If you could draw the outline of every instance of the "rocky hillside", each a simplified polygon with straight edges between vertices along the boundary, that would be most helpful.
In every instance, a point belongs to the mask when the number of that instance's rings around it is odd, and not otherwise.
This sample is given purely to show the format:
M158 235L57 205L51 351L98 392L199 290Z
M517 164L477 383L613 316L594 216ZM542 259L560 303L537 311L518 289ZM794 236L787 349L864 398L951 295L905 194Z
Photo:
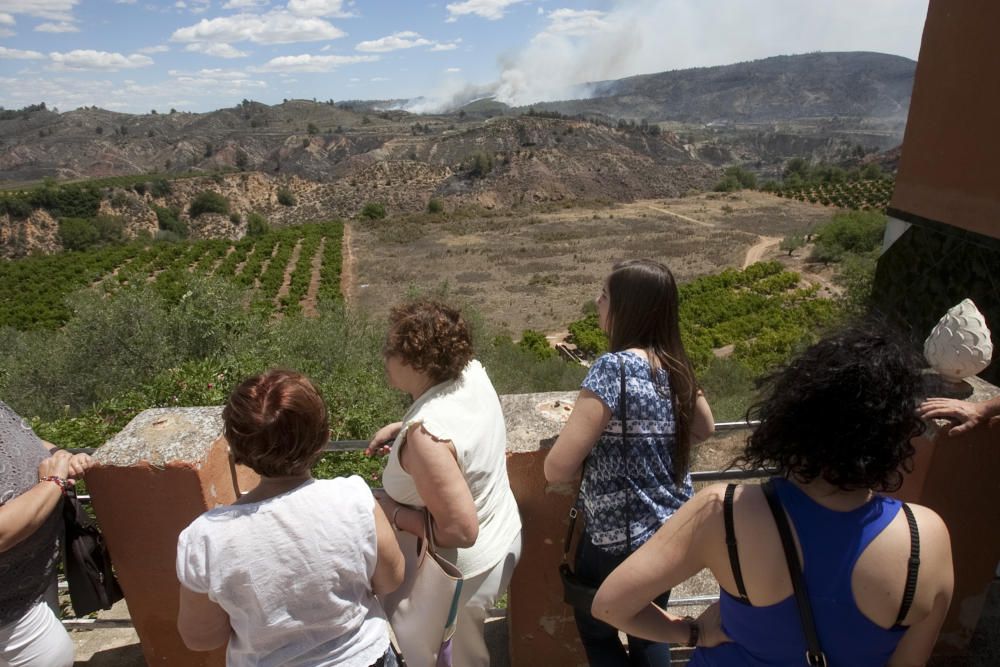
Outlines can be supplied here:
M626 201L637 198L674 196L711 187L719 178L720 171L693 158L672 133L614 129L584 121L530 117L515 117L396 136L371 133L348 139L317 133L301 143L280 148L277 156L263 160L265 169L238 171L233 153L243 148L222 147L209 158L217 165L231 169L227 173L171 179L169 194L154 196L152 187L103 186L98 214L123 219L126 237L158 233L156 207L173 209L194 238L237 238L245 234L249 213L260 213L274 226L356 216L366 203L381 202L391 214L424 212L431 198L439 198L446 210L467 206L489 209L527 207L548 202L589 201ZM12 257L35 251L49 252L60 248L57 221L43 209L26 216L0 215L0 256ZM206 213L192 219L188 210L196 195L210 189L228 200L229 215ZM281 204L278 193L283 189L290 191L292 204ZM268 160L281 160L281 171L270 168ZM357 146L367 143L375 147L363 151Z

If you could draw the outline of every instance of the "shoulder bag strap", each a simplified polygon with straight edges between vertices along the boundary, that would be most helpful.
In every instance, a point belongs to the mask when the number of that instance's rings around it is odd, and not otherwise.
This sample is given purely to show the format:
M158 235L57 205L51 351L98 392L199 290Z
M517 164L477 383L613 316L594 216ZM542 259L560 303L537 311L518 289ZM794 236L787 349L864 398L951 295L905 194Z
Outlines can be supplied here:
M821 648L810 603L807 592L798 555L786 515L770 480L761 485L780 535L798 608L807 646L805 657L807 665L811 667L827 667L827 659Z
M629 475L629 463L627 439L628 430L627 419L627 393L625 363L624 357L620 357L620 386L619 407L622 433L621 444L624 467L623 482L625 489L625 528L627 547L626 555L632 554L631 515L628 473Z
M902 503L902 508L904 512L909 526L910 536L910 554L904 594L895 624L900 625L908 613L914 599L917 583L920 560L919 532L915 518L911 509L906 503Z
M726 542L729 555L730 564L741 601L746 604L750 604L741 570L735 531L733 511L734 494L737 484L727 484L724 499L724 518Z

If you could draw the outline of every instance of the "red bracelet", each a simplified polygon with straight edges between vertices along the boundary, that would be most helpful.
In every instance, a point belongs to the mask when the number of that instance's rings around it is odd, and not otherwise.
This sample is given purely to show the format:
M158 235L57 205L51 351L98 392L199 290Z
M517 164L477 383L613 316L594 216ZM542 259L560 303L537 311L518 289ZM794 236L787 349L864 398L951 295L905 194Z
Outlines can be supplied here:
M39 482L51 482L59 486L62 495L65 496L68 488L73 484L60 476L47 476L45 477L39 478Z

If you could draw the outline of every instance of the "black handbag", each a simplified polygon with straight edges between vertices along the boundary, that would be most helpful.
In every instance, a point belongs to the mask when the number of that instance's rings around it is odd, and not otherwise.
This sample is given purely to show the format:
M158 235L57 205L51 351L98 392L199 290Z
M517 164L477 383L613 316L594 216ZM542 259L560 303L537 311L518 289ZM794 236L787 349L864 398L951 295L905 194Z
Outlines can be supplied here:
M102 609L109 609L124 596L113 571L110 555L98 526L80 504L73 489L67 489L63 504L63 514L65 525L64 553L65 557L64 568L72 606L78 618Z
M598 586L584 581L570 568L568 557L578 514L579 492L569 512L569 520L559 572L563 587L563 596L564 602L574 608L589 614ZM622 451L627 475L628 465L628 449L626 445L627 432L626 385L625 365L622 359L620 369L620 416L622 427ZM628 553L632 552L629 499L626 480L626 496L625 529Z

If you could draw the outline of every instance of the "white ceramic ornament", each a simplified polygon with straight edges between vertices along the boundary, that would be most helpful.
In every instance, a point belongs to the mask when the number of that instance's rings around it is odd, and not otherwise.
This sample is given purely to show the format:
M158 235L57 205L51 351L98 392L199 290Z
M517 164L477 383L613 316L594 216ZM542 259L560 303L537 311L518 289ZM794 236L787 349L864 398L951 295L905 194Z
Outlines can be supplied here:
M967 298L952 308L941 318L925 341L924 354L927 361L934 370L946 380L953 383L958 383L984 370L991 363L993 348L990 332L986 325L985 318L971 299Z

